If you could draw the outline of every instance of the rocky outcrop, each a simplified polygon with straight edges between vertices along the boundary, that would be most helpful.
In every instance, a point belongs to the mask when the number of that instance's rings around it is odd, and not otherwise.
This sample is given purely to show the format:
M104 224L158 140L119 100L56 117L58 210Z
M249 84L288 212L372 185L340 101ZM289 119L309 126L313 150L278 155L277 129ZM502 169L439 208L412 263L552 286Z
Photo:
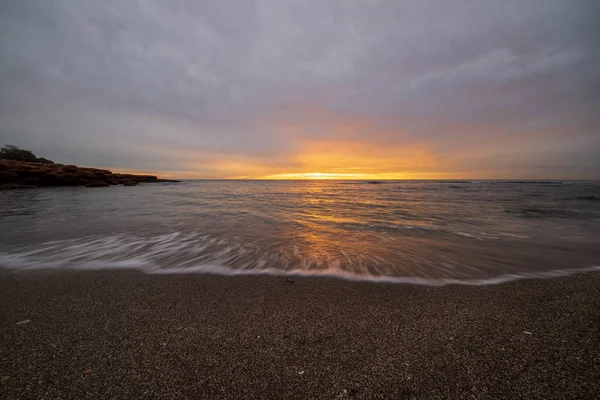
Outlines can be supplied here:
M73 165L53 164L47 164L35 162L26 162L10 160L0 160L0 189L48 186L76 186L99 187L122 184L126 186L134 186L140 183L173 182L180 182L175 180L160 179L156 176L113 173L109 170L81 167Z

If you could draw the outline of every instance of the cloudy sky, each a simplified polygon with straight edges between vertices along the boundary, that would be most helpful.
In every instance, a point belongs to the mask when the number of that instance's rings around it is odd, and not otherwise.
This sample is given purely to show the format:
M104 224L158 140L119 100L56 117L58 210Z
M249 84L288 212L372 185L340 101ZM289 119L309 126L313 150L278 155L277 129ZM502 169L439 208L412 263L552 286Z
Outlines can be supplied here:
M102 0L0 0L0 144L15 144L58 162L196 178L336 176L340 177L423 178L600 178L600 3L596 0L227 0Z

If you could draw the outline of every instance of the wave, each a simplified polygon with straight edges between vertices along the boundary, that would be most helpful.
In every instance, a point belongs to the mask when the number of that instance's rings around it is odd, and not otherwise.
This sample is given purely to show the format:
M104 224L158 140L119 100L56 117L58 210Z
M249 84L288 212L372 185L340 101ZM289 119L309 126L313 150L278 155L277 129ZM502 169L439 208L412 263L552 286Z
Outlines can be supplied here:
M510 209L505 209L505 213L516 214L522 217L531 218L581 218L585 219L587 216L574 211L564 209L540 208L530 207L532 208Z
M596 266L568 269L556 269L533 273L503 274L488 278L428 278L401 276L380 276L365 274L358 274L334 269L312 270L284 270L272 268L252 269L238 269L225 266L212 264L198 265L181 268L157 268L147 264L133 261L96 264L86 264L79 266L39 265L26 268L18 268L13 264L6 264L4 256L0 253L0 268L26 270L55 269L80 270L96 271L101 270L134 270L149 274L160 275L203 274L225 276L263 276L261 275L288 277L318 277L339 279L347 281L398 284L406 284L437 287L450 285L481 286L495 285L525 279L540 279L570 276L577 274L588 272L600 271L600 266Z
M600 196L597 196L591 195L589 196L579 196L573 197L570 199L577 200L596 201L600 201Z
M532 184L545 185L556 186L569 185L573 182L565 181L543 180L500 180L498 181L490 181L494 183L519 184Z
M432 286L455 285L490 285L522 279L556 277L597 270L600 266L572 269L555 269L539 272L500 273L492 276L477 277L472 274L468 275L466 271L482 272L468 266L461 272L443 275L444 265L439 265L436 278L431 273L437 271L432 263L430 273L424 276L417 276L420 270L416 269L417 275L399 271L399 276L384 269L366 267L355 271L342 268L339 260L332 259L324 263L307 257L294 245L294 255L279 251L267 251L238 243L233 240L192 233L175 232L151 237L141 237L118 235L107 237L89 237L70 240L53 241L34 246L22 246L10 251L0 251L0 268L19 270L52 269L83 270L136 270L151 274L212 274L228 276L251 275L326 277L355 281L410 284ZM352 261L346 253L342 252L351 265Z
M297 270L285 271L273 269L253 270L238 270L226 267L199 266L192 271L188 269L176 270L155 270L150 273L157 274L178 274L199 273L223 275L229 276L242 275L263 275L286 276L317 277L329 277L352 281L384 283L411 284L429 286L463 285L474 286L482 286L498 284L517 280L569 276L579 273L600 271L600 266L594 266L575 269L551 270L535 273L503 274L492 278L472 279L442 278L438 279L434 278L405 277L385 276L377 276L362 274L357 274L336 270L319 270L313 271Z

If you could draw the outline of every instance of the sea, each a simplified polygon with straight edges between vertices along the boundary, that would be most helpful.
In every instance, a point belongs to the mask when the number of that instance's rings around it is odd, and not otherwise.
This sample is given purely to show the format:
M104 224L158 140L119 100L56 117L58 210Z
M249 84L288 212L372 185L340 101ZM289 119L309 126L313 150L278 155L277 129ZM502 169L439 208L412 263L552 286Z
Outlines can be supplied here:
M0 191L0 267L15 270L51 268L72 269L134 269L156 274L251 274L329 276L345 279L434 285L455 284L483 285L524 278L566 275L600 268L600 181L498 181L476 180L454 181L258 181L196 180L177 183L142 184L136 187L113 186L106 188L64 187Z

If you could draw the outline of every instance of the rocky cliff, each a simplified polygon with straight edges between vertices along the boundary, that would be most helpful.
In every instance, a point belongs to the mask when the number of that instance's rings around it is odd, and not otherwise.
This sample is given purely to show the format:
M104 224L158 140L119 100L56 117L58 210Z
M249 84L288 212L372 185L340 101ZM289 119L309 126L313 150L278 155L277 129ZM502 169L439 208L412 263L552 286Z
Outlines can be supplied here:
M160 179L156 176L113 173L108 170L80 167L73 165L53 164L47 164L36 162L27 162L11 160L0 160L0 189L32 187L47 186L75 186L102 187L121 184L127 186L134 186L140 183L171 182L179 182L175 180Z

